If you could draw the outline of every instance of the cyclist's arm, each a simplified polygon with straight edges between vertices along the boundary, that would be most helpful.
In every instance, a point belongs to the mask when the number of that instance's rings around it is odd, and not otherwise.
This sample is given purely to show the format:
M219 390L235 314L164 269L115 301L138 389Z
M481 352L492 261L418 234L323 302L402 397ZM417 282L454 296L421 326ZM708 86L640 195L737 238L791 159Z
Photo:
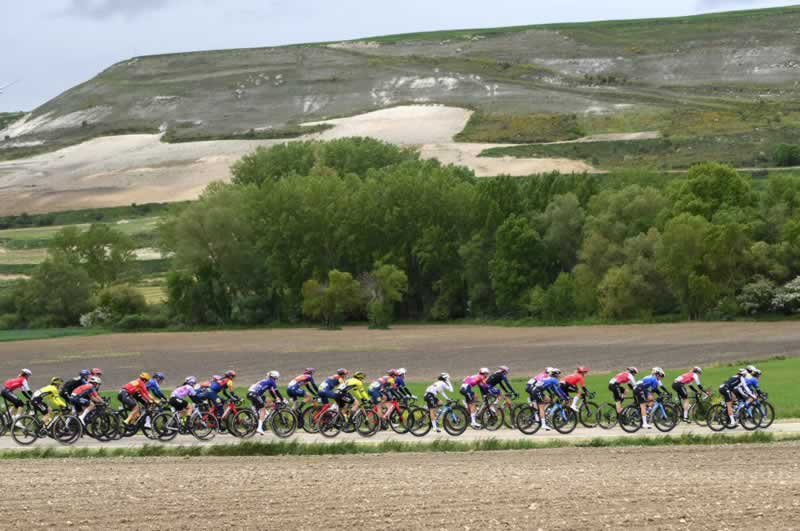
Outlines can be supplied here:
M270 388L269 391L274 400L279 400L283 401L284 399L280 391L277 387L273 388Z
M150 389L155 397L156 397L161 400L167 400L167 398L163 393L159 386L154 386Z
M313 378L306 381L306 389L307 387L308 391L315 395L317 395L319 391L319 390L313 379Z
M501 389L505 392L511 394L516 394L507 377L505 377L501 380L500 385Z

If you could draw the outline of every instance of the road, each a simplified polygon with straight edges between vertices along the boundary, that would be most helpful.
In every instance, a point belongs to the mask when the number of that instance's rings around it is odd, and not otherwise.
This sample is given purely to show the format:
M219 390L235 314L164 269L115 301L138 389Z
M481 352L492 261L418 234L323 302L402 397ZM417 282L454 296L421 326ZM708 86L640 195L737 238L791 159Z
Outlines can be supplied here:
M367 439L356 434L342 433L333 439L300 431L287 440L305 443L330 443L348 441L372 444L377 444L387 441L398 441L416 443L429 443L437 440L470 441L494 439L501 440L530 440L544 443L555 440L581 441L599 438L680 436L684 434L707 435L713 434L708 428L695 425L679 424L671 433L665 434L655 429L649 430L641 430L634 434L628 434L617 428L610 430L578 428L570 434L565 435L554 432L540 432L529 437L516 430L504 429L493 432L468 429L464 434L458 437L452 437L443 432L439 434L432 432L425 437L417 438L410 435L399 435L391 431L381 432ZM199 441L190 436L180 436L171 442L155 442L140 435L135 437L103 443L86 437L71 447L80 448L133 448L156 444L170 446L196 446L230 444L236 444L242 441L226 435L219 435L209 441ZM10 436L0 437L0 451L50 447L61 448L66 447L50 439L41 440L29 446L17 445ZM800 420L776 421L766 432L776 434L800 434ZM281 440L267 433L267 436L255 436L245 440L252 442L268 442ZM726 430L725 435L739 435L750 433L740 427L734 430Z

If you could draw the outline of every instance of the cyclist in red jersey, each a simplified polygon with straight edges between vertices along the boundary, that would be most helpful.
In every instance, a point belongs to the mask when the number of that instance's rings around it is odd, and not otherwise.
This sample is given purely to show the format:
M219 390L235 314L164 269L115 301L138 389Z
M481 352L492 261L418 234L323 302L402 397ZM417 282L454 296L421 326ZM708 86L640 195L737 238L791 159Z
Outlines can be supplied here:
M578 412L578 402L581 396L587 393L585 381L585 376L589 371L588 367L580 366L576 370L576 372L561 379L560 384L564 392L568 395L571 393L578 393L573 397L570 408L574 411Z
M123 386L118 395L119 400L130 412L124 422L129 423L134 422L138 417L140 413L140 404L146 405L154 402L147 388L147 382L152 378L150 374L146 372L142 372L137 379L131 381Z
M25 368L20 371L19 376L5 381L3 389L0 393L5 399L9 403L16 409L12 419L15 420L23 413L24 402L13 392L19 390L29 401L32 395L29 385L28 380L32 373L29 369Z
M619 373L609 381L609 389L612 393L616 406L617 414L621 413L622 409L622 400L624 399L625 391L624 385L626 385L633 391L637 383L635 377L639 370L635 367L628 367L625 371Z

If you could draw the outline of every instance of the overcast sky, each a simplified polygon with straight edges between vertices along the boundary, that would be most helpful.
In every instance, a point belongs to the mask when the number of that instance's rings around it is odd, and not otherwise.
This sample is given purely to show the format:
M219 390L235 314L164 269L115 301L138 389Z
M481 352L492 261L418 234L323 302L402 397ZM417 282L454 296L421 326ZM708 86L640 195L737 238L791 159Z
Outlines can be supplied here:
M705 12L789 5L793 3L770 0L561 0L554 2L541 0L313 0L0 0L0 87L15 80L20 80L0 94L0 111L30 110L118 61L135 56L160 53L227 48L267 46L293 43L336 40L416 31L630 18L678 16Z

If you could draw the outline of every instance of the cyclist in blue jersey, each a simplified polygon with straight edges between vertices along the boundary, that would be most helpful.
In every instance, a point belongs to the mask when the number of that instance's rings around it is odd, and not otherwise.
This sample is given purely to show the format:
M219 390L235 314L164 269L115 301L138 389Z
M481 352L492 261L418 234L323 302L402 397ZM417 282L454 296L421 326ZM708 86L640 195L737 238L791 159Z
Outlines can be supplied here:
M165 375L161 372L156 372L151 379L147 381L146 386L151 395L163 401L168 400L162 391L160 385L165 379Z
M554 368L549 368L548 372L548 376L536 384L530 394L532 399L537 405L541 425L547 432L551 428L547 426L545 412L547 406L552 400L553 395L563 400L567 400L568 396L561 387L558 377L561 373L560 369Z
M647 429L651 429L647 419L647 408L653 405L653 393L662 390L667 391L662 382L665 376L664 370L659 367L654 367L650 375L642 379L634 388L634 398L639 405L642 419L642 426Z
M349 373L348 369L340 368L335 374L330 376L323 381L319 388L318 397L320 402L324 404L329 403L329 399L337 399L337 388L345 382L345 378ZM338 407L334 403L334 408Z
M267 377L254 384L249 387L247 397L253 405L258 414L258 422L257 433L264 436L263 424L266 414L264 395L268 391L274 401L285 401L278 387L278 380L281 374L277 371L273 370L268 373Z

